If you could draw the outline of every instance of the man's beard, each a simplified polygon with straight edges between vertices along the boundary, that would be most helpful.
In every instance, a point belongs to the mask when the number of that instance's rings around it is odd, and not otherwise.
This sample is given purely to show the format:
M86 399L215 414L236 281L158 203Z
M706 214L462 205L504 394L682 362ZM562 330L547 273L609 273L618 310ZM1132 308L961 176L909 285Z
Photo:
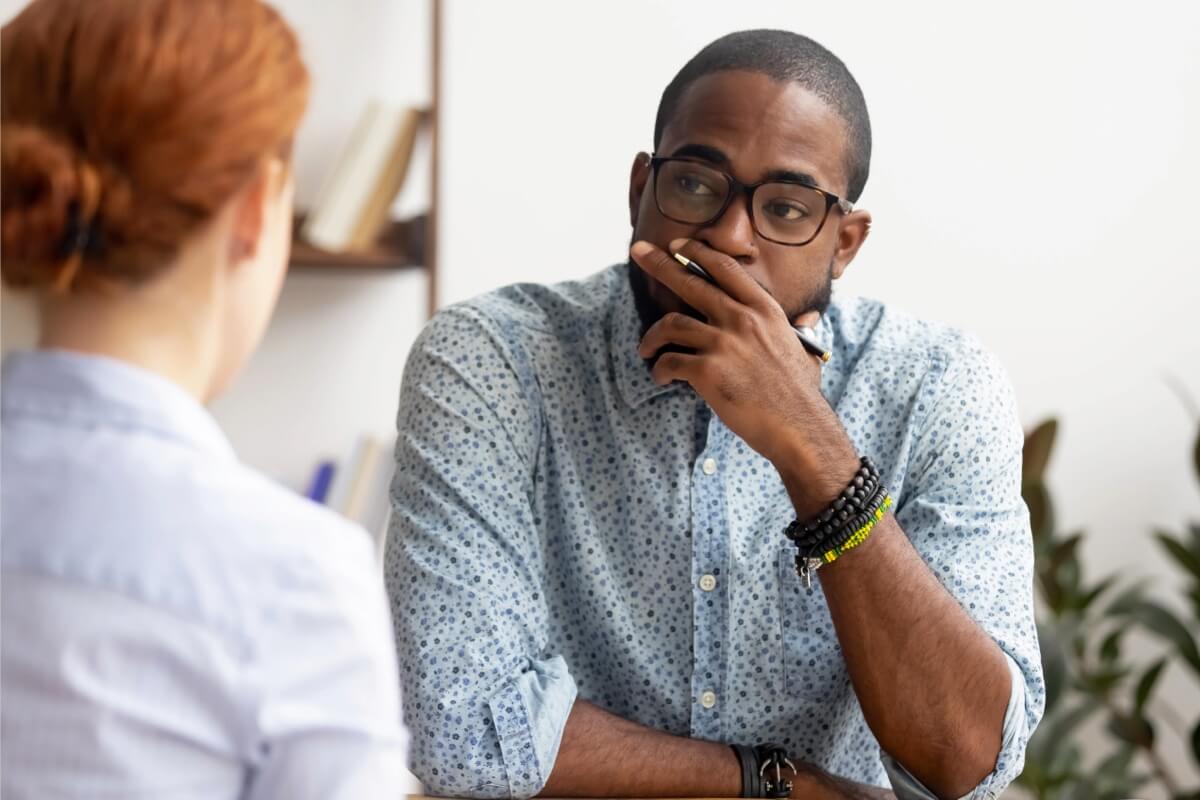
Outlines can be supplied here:
M650 277L630 259L627 264L634 301L642 326L643 336L666 312L651 295L649 283ZM831 261L822 285L793 307L784 309L790 322L807 312L818 311L823 317L832 300L833 266ZM683 312L702 320L706 318L702 313L684 304ZM673 349L686 350L672 347L663 350Z

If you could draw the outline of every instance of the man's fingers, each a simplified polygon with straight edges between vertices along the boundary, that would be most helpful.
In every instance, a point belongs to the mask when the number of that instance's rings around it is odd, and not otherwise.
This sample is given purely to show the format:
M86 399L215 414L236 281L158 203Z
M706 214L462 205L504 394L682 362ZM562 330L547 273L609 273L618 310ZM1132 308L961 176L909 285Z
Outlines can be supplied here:
M807 327L815 330L821 318L821 312L813 310L803 313L792 320L791 324L796 327Z
M702 356L675 352L668 352L659 357L652 370L652 376L657 384L664 385L676 380L682 381L695 385L695 381L699 377L703 360Z
M698 264L711 275L723 292L736 301L749 307L761 310L767 310L779 306L774 298L733 258L692 239L676 239L670 243L671 253L679 253Z
M711 326L699 320L677 312L672 312L665 315L648 330L639 346L639 354L643 358L650 358L667 344L674 344L698 350L707 349L714 341L717 331Z
M720 319L724 314L726 307L732 304L730 297L720 288L693 274L671 256L660 248L648 242L638 241L633 244L630 253L635 263L647 273L672 291L687 304L701 312L710 320Z

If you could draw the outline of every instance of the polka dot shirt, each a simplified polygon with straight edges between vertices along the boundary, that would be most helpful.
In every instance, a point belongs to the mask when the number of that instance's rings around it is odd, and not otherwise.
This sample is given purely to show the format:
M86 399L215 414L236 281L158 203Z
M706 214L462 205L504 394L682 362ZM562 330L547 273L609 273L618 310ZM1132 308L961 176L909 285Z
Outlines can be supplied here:
M524 797L538 793L551 772L567 716L577 696L630 720L681 736L740 743L781 742L795 756L851 780L888 786L889 770L856 700L818 579L806 590L794 571L794 548L781 534L795 516L777 470L730 431L686 384L656 385L636 349L642 333L625 264L583 280L551 286L517 285L447 308L426 327L409 356L400 399L392 523L384 568L393 607L412 769L432 793L484 797ZM1025 742L1041 715L1043 687L1032 606L1032 551L1027 513L1019 494L1022 436L1009 383L998 363L973 340L954 330L908 318L872 300L837 300L820 323L817 336L833 353L821 386L859 452L873 459L896 501L896 519L936 577L1007 654L1015 679L997 768L970 797L993 797L1020 772Z

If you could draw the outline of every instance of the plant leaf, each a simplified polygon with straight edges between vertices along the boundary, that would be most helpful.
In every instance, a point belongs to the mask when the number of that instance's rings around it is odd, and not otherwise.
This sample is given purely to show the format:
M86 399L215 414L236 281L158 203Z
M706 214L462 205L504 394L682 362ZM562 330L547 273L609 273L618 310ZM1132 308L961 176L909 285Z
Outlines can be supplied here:
M1049 714L1061 696L1068 679L1068 667L1066 654L1057 630L1039 622L1038 627L1039 647L1040 647L1046 696L1045 714Z
M1121 640L1125 632L1125 628L1119 627L1108 634L1103 641L1099 649L1099 655L1102 661L1108 663L1116 661L1120 656L1120 650Z
M1090 694L1105 695L1121 684L1130 673L1130 668L1118 668L1101 669L1086 673L1080 676L1076 684L1079 689Z
M1079 759L1078 750L1071 735L1072 731L1094 714L1102 705L1096 697L1082 696L1077 704L1069 708L1061 701L1053 714L1047 713L1028 741L1026 753L1026 764L1037 764L1039 784L1049 788L1064 780L1074 779L1078 774Z
M1193 463L1196 473L1197 480L1200 481L1200 431L1198 431L1193 454Z
M1138 714L1142 712L1152 693L1155 685L1167 663L1167 659L1163 658L1156 662L1143 673L1135 688L1135 710Z
M1168 553L1196 579L1200 581L1200 556L1190 550L1181 542L1166 532L1159 531L1154 534Z
M1192 752L1193 757L1198 765L1200 765L1200 723L1199 721L1193 730L1191 738Z
M1031 531L1035 543L1040 543L1048 541L1053 532L1054 522L1053 504L1045 485L1040 481L1034 481L1022 485L1022 496L1029 510Z
M1105 616L1124 616L1130 614L1135 606L1140 603L1144 589L1144 581L1137 581L1124 590L1113 600L1103 612Z
M1130 614L1146 628L1172 643L1183 658L1200 674L1200 652L1192 635L1172 612L1152 601L1142 600L1130 608Z
M1056 418L1050 418L1037 425L1033 430L1026 434L1022 456L1022 481L1042 481L1053 449L1058 424Z
M1121 740L1128 743L1147 750L1153 747L1154 741L1154 729L1152 725L1143 715L1137 713L1131 714L1115 713L1110 717L1107 727L1108 731Z
M1138 750L1128 745L1122 745L1110 756L1101 763L1094 773L1099 794L1095 800L1124 800L1138 795L1140 787L1147 782L1148 776L1143 773L1132 772L1133 760ZM1083 795L1088 800L1094 799Z
M1081 596L1078 611L1085 611L1091 606L1093 602L1115 583L1117 575L1110 575L1099 582Z

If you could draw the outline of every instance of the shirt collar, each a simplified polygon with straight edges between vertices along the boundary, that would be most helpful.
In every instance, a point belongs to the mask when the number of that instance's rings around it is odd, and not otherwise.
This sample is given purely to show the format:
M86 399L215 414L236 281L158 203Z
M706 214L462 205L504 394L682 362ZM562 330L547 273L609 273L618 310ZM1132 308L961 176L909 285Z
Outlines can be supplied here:
M654 381L649 364L638 354L637 349L645 332L643 323L638 310L628 271L637 268L630 263L617 269L617 283L613 314L610 318L609 341L611 362L614 366L618 386L627 405L634 408L654 397L683 388L677 383L660 386ZM816 341L830 351L834 350L834 332L829 313L824 313L814 328ZM835 370L841 365L832 363L822 368L828 382L830 370Z
M222 458L235 459L233 448L209 412L180 386L153 372L113 358L56 350L36 350L9 354L3 361L0 403L4 418L33 417L90 426L104 426L147 431Z
M613 312L610 318L609 341L611 362L614 368L619 389L627 405L634 408L654 397L681 389L678 384L659 385L653 379L650 364L638 354L638 346L645 332L632 289L629 270L638 268L630 264L617 268L617 284Z

